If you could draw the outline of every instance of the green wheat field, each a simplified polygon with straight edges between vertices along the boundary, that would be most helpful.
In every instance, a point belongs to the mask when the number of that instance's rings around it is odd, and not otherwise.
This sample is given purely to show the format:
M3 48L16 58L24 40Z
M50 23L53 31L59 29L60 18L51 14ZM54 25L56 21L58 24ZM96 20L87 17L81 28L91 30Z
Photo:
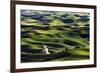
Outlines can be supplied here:
M89 23L90 17L89 13L83 12L74 12L56 11L52 11L34 10L29 10L25 9L27 10L22 10L20 11L21 17L21 61L22 63L31 62L42 62L53 61L51 62L60 61L83 60L88 60L89 58ZM46 50L47 48L47 52Z

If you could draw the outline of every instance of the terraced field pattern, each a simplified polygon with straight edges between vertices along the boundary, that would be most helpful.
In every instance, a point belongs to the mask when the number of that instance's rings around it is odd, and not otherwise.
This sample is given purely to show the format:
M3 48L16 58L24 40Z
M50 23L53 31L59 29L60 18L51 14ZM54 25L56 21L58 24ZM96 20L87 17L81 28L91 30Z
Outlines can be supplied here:
M51 62L58 61L63 61L80 60L88 60L89 58L89 24L90 17L89 13L83 12L76 12L58 11L52 11L34 10L29 10L25 9L27 10L21 10L21 45L21 62L25 63L28 62L40 62L53 61ZM49 49L48 50L49 54L43 53L42 52L44 47L42 46L45 45L47 46L45 47Z

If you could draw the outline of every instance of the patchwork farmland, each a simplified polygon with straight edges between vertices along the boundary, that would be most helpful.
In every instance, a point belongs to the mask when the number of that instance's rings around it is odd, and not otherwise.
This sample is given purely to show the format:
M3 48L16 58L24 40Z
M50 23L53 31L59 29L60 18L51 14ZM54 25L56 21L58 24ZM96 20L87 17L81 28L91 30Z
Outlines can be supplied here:
M74 12L56 11L48 11L30 10L21 10L21 62L38 62L55 61L61 61L78 60L85 60L89 59L89 25L89 13L78 12ZM48 50L49 53L43 53L44 45L45 45Z

